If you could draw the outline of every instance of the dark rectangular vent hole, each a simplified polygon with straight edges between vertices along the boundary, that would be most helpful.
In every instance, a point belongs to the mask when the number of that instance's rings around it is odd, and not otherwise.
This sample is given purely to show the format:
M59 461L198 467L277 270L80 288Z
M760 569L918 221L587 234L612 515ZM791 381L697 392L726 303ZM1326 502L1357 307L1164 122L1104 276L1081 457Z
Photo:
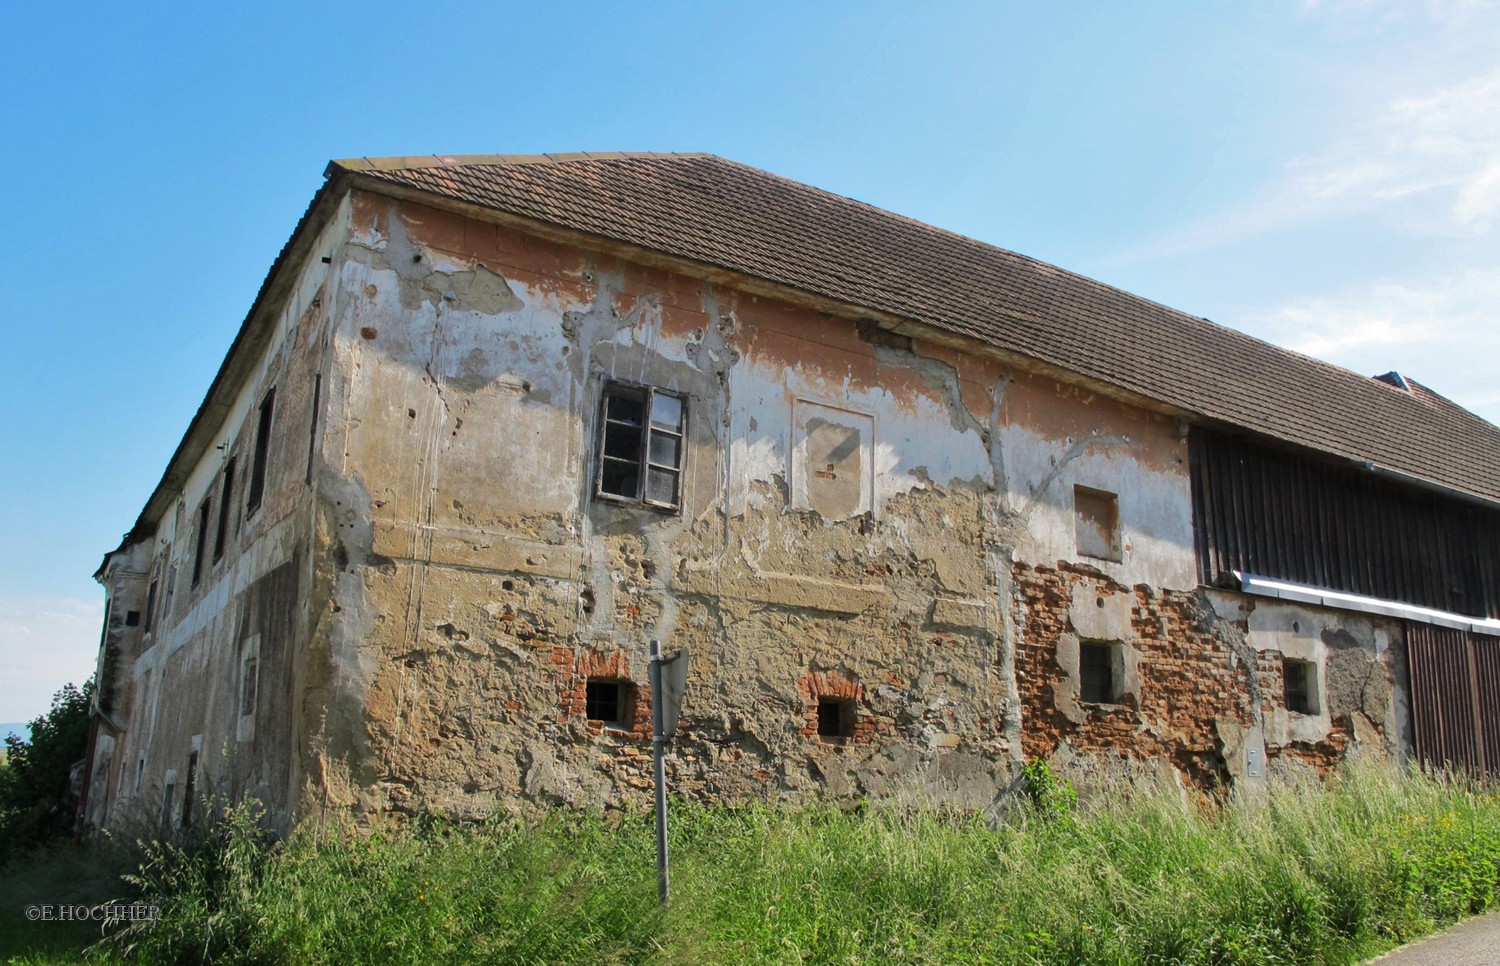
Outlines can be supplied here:
M844 738L852 736L854 720L854 705L851 700L823 698L818 701L818 736Z
M1113 660L1112 649L1109 644L1087 643L1080 643L1080 699L1087 703L1112 703L1115 699L1115 691L1113 678Z
M589 720L602 722L607 725L626 726L629 709L630 686L628 682L612 679L588 680L586 688L586 716Z

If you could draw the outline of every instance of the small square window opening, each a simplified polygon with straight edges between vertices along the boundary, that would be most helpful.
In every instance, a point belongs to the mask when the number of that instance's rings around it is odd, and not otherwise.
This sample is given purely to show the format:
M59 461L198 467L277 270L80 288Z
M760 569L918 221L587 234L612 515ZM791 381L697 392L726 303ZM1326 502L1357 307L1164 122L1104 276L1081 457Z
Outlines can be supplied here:
M1074 504L1076 524L1076 548L1080 555L1119 562L1122 558L1117 494L1081 486L1074 486Z
M1120 695L1115 646L1107 643L1083 642L1079 644L1079 668L1080 700L1086 703L1097 703L1104 704L1116 702Z
M856 713L854 701L849 699L821 698L818 703L818 736L828 738L848 738L853 736Z
M596 493L603 497L668 509L678 509L681 498L681 481L685 450L686 402L682 396L652 387L640 387L611 383L606 386L602 402L598 447Z
M634 686L631 682L617 679L589 679L586 685L586 716L588 720L600 722L608 728L630 729L634 711Z
M1285 705L1288 711L1297 714L1314 715L1319 713L1316 666L1313 662L1283 658L1283 664Z

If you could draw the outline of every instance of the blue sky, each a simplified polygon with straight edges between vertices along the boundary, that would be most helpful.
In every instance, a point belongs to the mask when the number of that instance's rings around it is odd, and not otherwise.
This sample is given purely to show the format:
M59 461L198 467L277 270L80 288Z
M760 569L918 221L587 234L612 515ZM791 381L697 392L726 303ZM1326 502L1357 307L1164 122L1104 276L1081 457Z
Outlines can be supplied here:
M334 157L587 150L708 150L1009 248L1368 374L1397 368L1496 422L1500 414L1500 6L1460 0L1269 0L1183 3L822 3L318 4L10 4L0 42L0 181L6 188L0 356L0 721L26 720L46 709L52 692L91 673L103 603L91 572L134 520L191 417L270 264Z

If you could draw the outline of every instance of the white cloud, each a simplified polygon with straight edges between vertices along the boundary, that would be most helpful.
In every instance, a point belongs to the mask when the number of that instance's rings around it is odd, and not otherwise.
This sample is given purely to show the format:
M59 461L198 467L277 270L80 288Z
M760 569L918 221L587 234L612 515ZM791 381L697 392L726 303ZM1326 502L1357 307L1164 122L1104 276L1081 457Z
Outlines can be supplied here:
M1500 424L1500 397L1495 388L1496 365L1492 361L1500 356L1500 267L1457 271L1435 278L1375 282L1337 292L1285 301L1244 312L1243 327L1257 336L1371 376L1394 369L1418 380L1489 420Z
M1353 19L1360 21L1373 21L1377 27L1414 17L1425 17L1440 20L1460 20L1476 11L1492 8L1495 4L1494 0L1428 0L1424 3L1417 3L1412 0L1302 0L1301 9L1304 16L1317 16Z
M1478 233L1488 233L1491 228L1491 220L1500 210L1500 162L1492 164L1466 185L1460 193L1453 210L1454 219Z
M93 672L104 608L100 602L58 597L0 598L0 721L28 721L49 709L51 696L66 683L81 684Z
M1355 115L1324 146L1306 156L1288 159L1280 176L1243 203L1202 220L1137 253L1135 257L1157 257L1212 247L1242 238L1341 220L1402 206L1403 231L1420 235L1487 234L1491 229L1493 216L1500 212L1500 68L1422 95L1396 98L1376 108L1355 109Z

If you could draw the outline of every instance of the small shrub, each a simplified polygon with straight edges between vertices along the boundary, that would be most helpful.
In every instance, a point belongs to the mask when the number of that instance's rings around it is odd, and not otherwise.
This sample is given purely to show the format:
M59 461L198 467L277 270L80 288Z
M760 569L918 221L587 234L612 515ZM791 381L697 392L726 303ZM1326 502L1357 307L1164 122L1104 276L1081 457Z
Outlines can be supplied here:
M258 915L265 873L277 851L262 823L263 812L256 802L248 802L221 811L198 829L175 840L142 843L143 858L137 871L123 878L138 894L123 902L156 906L157 919L122 923L107 939L107 946L142 963L262 962L262 927Z
M1044 821L1058 823L1071 823L1077 803L1077 793L1069 781L1053 773L1044 759L1036 758L1022 768L1022 789L1035 811Z
M81 688L68 684L54 695L49 712L31 721L29 741L11 734L4 737L6 762L0 769L0 866L38 846L73 831L77 802L71 790L71 768L85 756L89 727L89 704L94 684L89 679Z

